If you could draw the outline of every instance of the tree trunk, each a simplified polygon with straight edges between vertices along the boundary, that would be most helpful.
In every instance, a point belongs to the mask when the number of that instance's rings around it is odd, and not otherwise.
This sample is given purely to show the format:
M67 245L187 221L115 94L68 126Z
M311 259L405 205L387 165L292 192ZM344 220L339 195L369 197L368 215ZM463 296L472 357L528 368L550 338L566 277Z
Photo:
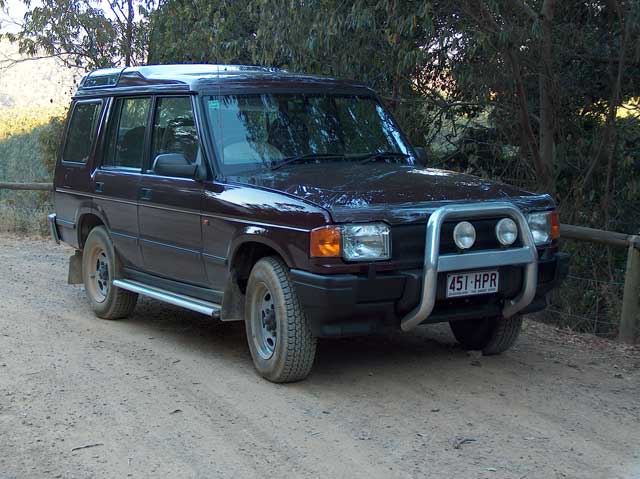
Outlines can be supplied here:
M133 0L127 0L127 10L126 29L125 62L125 66L131 66L132 61L133 39L133 29L134 13Z
M551 193L555 194L556 190L554 168L555 170L557 125L556 119L557 115L556 108L557 83L553 65L552 30L552 22L554 17L556 0L545 0L542 8L540 20L542 33L541 46L541 58L539 78L540 124L540 130L539 153L542 173L541 178L545 183L541 184Z
M622 80L625 72L625 58L626 50L631 28L631 22L627 21L623 28L623 32L618 60L617 69L612 82L611 91L605 123L600 141L585 175L582 185L583 191L587 190L595 173L597 167L601 162L606 160L609 164L613 159L613 151L616 138L615 121L621 101ZM619 16L620 23L624 22L623 16Z
M541 142L537 140L531 124L531 116L522 69L519 62L517 48L513 45L508 45L502 50L507 64L511 67L514 83L520 121L532 160L536 176L538 187L550 193L555 195L555 183L553 173L553 159L555 155L555 120L553 112L553 103L551 99L553 88L552 75L542 75L545 82L544 97L548 102L545 108L545 114L546 130ZM547 55L544 63L551 71L551 21L553 17L556 0L545 0L542 15L546 15L548 28L546 36L547 44ZM485 2L477 0L476 4L484 21L488 22L494 34L504 31L504 27L494 19ZM534 21L537 17L535 12L528 7L526 3L519 4Z
M511 47L505 50L506 57L511 67L515 84L515 92L518 103L518 108L521 126L523 130L525 138L528 144L528 148L532 158L538 185L544 190L555 194L551 177L551 173L541 159L539 149L531 123L527 97L521 70L516 54Z

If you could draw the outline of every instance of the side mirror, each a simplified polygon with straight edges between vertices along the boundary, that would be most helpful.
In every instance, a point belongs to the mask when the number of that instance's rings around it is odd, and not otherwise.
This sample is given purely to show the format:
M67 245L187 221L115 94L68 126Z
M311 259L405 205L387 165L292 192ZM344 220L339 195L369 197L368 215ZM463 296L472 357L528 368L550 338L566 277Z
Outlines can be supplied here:
M185 156L179 153L170 153L166 154L160 154L154 159L153 170L157 175L190 178L194 178L198 169L198 165L189 163Z
M414 147L414 149L419 161L424 165L426 166L427 162L427 152L425 147Z

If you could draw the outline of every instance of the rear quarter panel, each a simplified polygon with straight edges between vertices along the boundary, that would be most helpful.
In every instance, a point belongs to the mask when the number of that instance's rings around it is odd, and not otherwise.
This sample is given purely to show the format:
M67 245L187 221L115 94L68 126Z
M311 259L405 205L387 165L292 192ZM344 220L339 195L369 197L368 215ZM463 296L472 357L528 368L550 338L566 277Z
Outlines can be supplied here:
M82 214L93 209L93 202L91 196L92 173L96 165L96 152L99 151L101 145L108 102L107 100L90 100L94 101L100 101L102 105L96 134L90 151L89 160L85 163L67 162L63 160L62 155L68 134L70 117L77 102L75 99L70 106L54 172L54 189L53 198L57 221L62 240L73 247L79 248L78 222Z

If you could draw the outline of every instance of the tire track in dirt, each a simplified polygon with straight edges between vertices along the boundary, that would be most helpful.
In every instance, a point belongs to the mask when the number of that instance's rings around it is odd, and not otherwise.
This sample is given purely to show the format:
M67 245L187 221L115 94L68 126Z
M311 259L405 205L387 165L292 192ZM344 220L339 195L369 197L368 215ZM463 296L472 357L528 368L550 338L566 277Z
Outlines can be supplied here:
M640 352L583 336L569 336L552 328L529 321L517 348L500 357L475 357L457 348L446 328L436 327L414 334L320 342L315 368L307 381L286 386L267 383L253 372L242 324L219 324L193 313L143 298L130 319L115 322L98 320L92 316L81 287L66 285L66 260L72 251L45 241L0 236L0 478L45 477L347 477L351 478L464 477L477 478L640 477ZM101 444L74 451L76 447Z

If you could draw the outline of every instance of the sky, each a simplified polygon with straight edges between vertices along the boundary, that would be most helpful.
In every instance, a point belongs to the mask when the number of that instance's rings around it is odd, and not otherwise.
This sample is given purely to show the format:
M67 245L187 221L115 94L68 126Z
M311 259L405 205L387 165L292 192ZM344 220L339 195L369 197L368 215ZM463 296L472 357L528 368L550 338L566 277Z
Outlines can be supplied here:
M16 27L11 20L21 20L23 17L27 9L24 3L20 0L5 0L6 6L5 11L0 10L0 32L4 33L16 31Z
M15 21L21 20L26 12L27 8L22 0L5 0L6 6L4 11L0 10L0 33L15 32L17 28L15 25ZM31 7L37 6L40 2L37 0L31 0ZM106 16L110 18L111 14L108 8L105 11ZM97 5L103 4L104 0L98 0L94 3Z
M7 69L0 69L0 112L5 108L10 107L48 111L68 105L71 93L75 90L79 74L62 66L56 59L49 58L22 62L13 65ZM0 11L0 33L16 32L15 20L21 20L27 9L21 0L6 0L8 13ZM12 45L7 41L0 41L0 65L4 59L16 59L22 57L18 53L17 45ZM27 89L23 88L24 78L29 78L31 87ZM37 5L40 0L34 0L31 5Z

